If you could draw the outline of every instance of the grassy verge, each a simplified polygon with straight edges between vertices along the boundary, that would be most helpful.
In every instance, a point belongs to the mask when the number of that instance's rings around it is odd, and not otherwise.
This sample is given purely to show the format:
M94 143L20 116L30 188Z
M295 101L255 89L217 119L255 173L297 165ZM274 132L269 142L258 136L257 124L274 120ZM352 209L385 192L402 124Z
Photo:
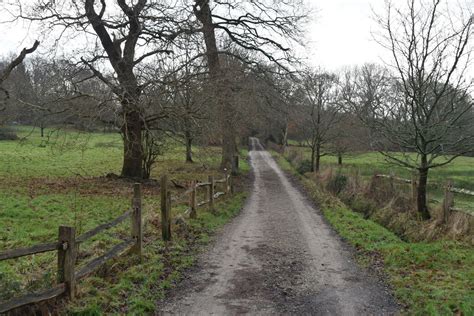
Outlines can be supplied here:
M387 278L397 298L404 307L402 313L413 315L472 315L474 311L474 249L469 245L453 241L444 241L412 243L403 241L387 229L370 220L364 219L362 215L352 211L340 201L322 190L311 180L298 174L288 161L278 154L273 153L275 158L283 169L299 178L310 196L320 205L325 217L334 228L343 238L357 249L358 257L361 264L379 268Z
M352 153L344 157L342 166L337 164L337 157L330 155L323 156L320 163L326 167L331 167L343 173L352 173L356 168L359 172L359 174L367 179L373 176L374 172L387 173L392 172L396 175L403 178L411 179L411 171L406 168L387 162L384 156L376 152L369 152L365 153ZM469 190L474 190L474 157L459 157L448 165L430 170L429 177L429 183L428 198L434 206L439 205L443 198L443 186L449 178L454 181L455 186ZM462 194L455 194L455 206L469 212L474 213L474 197ZM296 151L301 158L299 159L309 160L311 155L309 148L297 147L290 147L290 151ZM404 185L404 189L409 189L409 185ZM440 157L440 162L444 159Z
M47 137L40 138L39 132L25 126L18 129L19 141L0 141L0 243L0 250L23 247L56 240L59 225L75 226L77 234L81 234L120 215L129 208L132 195L132 182L108 175L119 173L123 151L120 136L115 133L92 133L64 130L46 130ZM160 196L158 183L154 180L143 183L143 212L145 227L144 261L139 264L131 257L127 256L111 264L96 276L85 280L78 285L80 300L66 308L72 312L128 313L126 306L131 306L130 312L139 314L150 306L151 298L159 296L163 289L179 277L180 271L194 261L195 249L209 239L209 235L238 211L246 194L242 193L218 203L218 212L210 214L200 207L199 219L195 221L186 221L187 225L177 225L173 243L166 246L160 242L159 219ZM25 293L49 287L56 281L56 256L53 252L0 262L0 302ZM222 178L222 173L218 171L220 156L220 147L197 147L193 149L195 164L184 163L185 147L172 142L166 150L166 154L160 157L152 173L152 178L157 179L165 173L176 183L183 184L190 180L207 180L208 175L213 174L217 178ZM97 236L81 245L78 261L79 266L100 255L129 235L130 222L126 221L120 225ZM182 205L173 205L173 217L181 216L186 207ZM241 170L244 175L249 169L245 159L247 151L242 151ZM174 195L184 190L173 188Z

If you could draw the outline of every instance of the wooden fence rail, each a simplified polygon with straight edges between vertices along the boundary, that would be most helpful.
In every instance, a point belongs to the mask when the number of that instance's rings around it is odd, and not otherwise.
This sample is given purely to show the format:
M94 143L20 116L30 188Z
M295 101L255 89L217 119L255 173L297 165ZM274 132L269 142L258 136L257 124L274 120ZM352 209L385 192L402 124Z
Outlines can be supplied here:
M414 180L406 179L390 175L380 174L376 174L375 177L392 179L395 181L407 183L411 183L417 180ZM474 196L474 191L467 190L467 189L452 187L451 186L449 190L454 193L464 194L467 195Z
M162 236L163 240L167 241L171 240L171 202L176 202L187 199L189 208L185 212L185 214L189 214L190 218L197 218L197 208L209 204L209 208L212 212L214 208L214 200L226 194L234 193L234 187L231 175L225 170L224 178L216 180L215 181L212 175L209 176L207 182L200 182L192 181L188 189L180 195L173 198L174 199L164 197L169 195L168 188L168 179L166 175L162 176L161 181L161 210L162 222L161 220ZM207 193L205 201L197 202L198 193L199 188L205 188ZM223 184L224 192L215 192L216 184Z
M66 297L71 300L75 298L76 288L76 282L93 273L109 260L119 256L127 250L131 253L141 258L143 237L142 208L142 198L141 185L137 182L133 187L133 196L130 209L111 221L100 225L76 237L75 227L63 226L59 227L58 241L40 244L25 248L13 249L0 252L0 261L12 259L45 252L57 251L58 261L57 271L58 275L57 284L51 288L17 297L0 303L0 313L5 313L13 309L62 296ZM226 172L223 179L214 180L213 176L209 176L208 182L199 182L193 181L188 189L173 200L176 201L188 197L189 208L186 212L193 218L197 218L197 208L208 203L210 209L214 209L214 200L225 194L234 192L232 177ZM131 219L130 232L130 237L110 249L100 256L91 260L76 271L76 264L79 248L81 244L99 234L122 223L129 218ZM164 175L161 179L161 208L162 238L166 241L171 240L171 193L168 189L168 176ZM208 193L206 201L197 203L197 192L198 188L206 188ZM216 184L224 184L224 192L215 192Z
M53 242L49 243L39 244L31 247L15 249L5 251L0 253L0 261L17 258L34 254L48 252L57 250L62 245L57 242Z
M453 180L448 180L444 186L444 197L442 202L443 214L443 221L447 222L450 214L452 211L456 211L466 213L470 215L470 211L454 207L454 203L455 199L453 193L463 194L467 195L474 196L474 192L466 189L461 188L457 188L453 186ZM378 174L373 175L379 178L386 178L391 180L389 181L395 181L412 184L412 198L414 203L416 203L417 192L417 183L415 177L411 180L397 177L392 175Z
M120 216L107 223L100 225L76 238L74 227L64 226L59 227L58 241L49 243L41 244L26 248L8 250L0 253L0 261L41 253L52 251L57 251L58 261L57 271L58 275L58 284L49 289L33 293L29 293L2 303L0 303L0 313L5 313L10 310L27 305L58 297L64 295L70 299L74 299L76 290L76 281L95 271L102 264L107 260L116 256L122 251L129 247L138 243L138 239L130 239L114 247L105 254L89 262L77 272L75 270L76 259L80 244L102 232L118 225L133 215L137 210L135 209L126 212ZM140 184L134 184L134 192L139 192L140 188ZM137 224L137 220L141 224L141 218L131 222L132 226ZM134 194L134 200L138 197Z

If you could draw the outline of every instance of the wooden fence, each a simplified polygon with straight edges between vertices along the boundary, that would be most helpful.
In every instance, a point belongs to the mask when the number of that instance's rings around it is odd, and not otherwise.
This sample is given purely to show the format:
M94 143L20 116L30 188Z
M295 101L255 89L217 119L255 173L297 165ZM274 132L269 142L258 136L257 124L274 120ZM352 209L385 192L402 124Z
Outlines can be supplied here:
M76 238L75 227L65 226L59 226L58 241L40 244L25 248L13 249L0 252L0 261L14 259L35 254L56 251L58 260L57 269L57 284L51 288L39 292L31 293L0 303L0 313L5 313L13 309L62 296L71 300L75 297L77 282L91 274L101 267L106 261L119 256L127 250L129 254L133 254L141 257L143 244L142 199L141 184L137 183L133 186L132 208L110 222L102 224ZM168 189L168 178L165 174L161 179L161 218L162 238L166 241L171 240L171 201L180 202L184 197L188 197L189 209L185 212L192 218L197 218L197 208L202 205L209 204L209 209L214 210L214 201L221 196L234 192L233 179L226 171L224 179L214 180L213 176L208 176L208 182L199 182L193 181L187 190L182 194L172 199L171 193ZM102 232L118 225L129 218L131 219L130 232L130 237L113 247L104 254L90 261L79 269L76 269L76 260L79 250L79 246L86 241ZM207 200L197 203L197 191L200 187L207 190ZM215 192L216 184L223 184L224 192Z
M461 188L457 188L453 186L453 180L448 180L444 186L444 197L442 202L443 212L443 218L445 222L447 222L450 212L453 211L463 212L469 214L469 211L454 207L454 193L463 194L467 195L474 196L474 192L466 189ZM411 184L411 193L413 202L416 206L417 194L417 181L415 177L411 179L406 179L394 176L395 175L375 174L374 177L379 178L385 178L389 179L392 188L394 187L393 182L397 182Z

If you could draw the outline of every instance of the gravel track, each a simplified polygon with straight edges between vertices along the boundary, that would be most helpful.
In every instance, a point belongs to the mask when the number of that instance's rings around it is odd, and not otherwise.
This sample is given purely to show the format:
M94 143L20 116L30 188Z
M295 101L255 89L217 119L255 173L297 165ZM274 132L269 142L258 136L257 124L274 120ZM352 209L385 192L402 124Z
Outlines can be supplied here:
M264 150L257 138L252 138L251 163L254 176L251 194L242 212L217 235L212 247L200 257L196 266L168 297L165 301L158 303L159 314L199 315L272 314L351 315L391 315L397 313L398 306L388 290L378 279L367 271L358 267L353 260L353 251L335 233L324 220L320 212L287 177L276 164L270 154Z

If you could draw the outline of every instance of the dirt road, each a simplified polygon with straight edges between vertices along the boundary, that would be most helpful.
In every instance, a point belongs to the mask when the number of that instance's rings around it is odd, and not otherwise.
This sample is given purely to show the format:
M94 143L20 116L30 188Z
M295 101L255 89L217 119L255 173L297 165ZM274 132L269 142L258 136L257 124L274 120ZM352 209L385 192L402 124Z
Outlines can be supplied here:
M323 219L320 213L290 181L277 165L268 152L264 150L257 139L251 139L253 149L250 154L254 177L252 193L243 210L217 237L213 247L200 258L198 265L159 307L161 313L187 315L278 314L349 315L390 315L397 312L397 305L385 287L375 278L354 263L351 250L344 244Z

